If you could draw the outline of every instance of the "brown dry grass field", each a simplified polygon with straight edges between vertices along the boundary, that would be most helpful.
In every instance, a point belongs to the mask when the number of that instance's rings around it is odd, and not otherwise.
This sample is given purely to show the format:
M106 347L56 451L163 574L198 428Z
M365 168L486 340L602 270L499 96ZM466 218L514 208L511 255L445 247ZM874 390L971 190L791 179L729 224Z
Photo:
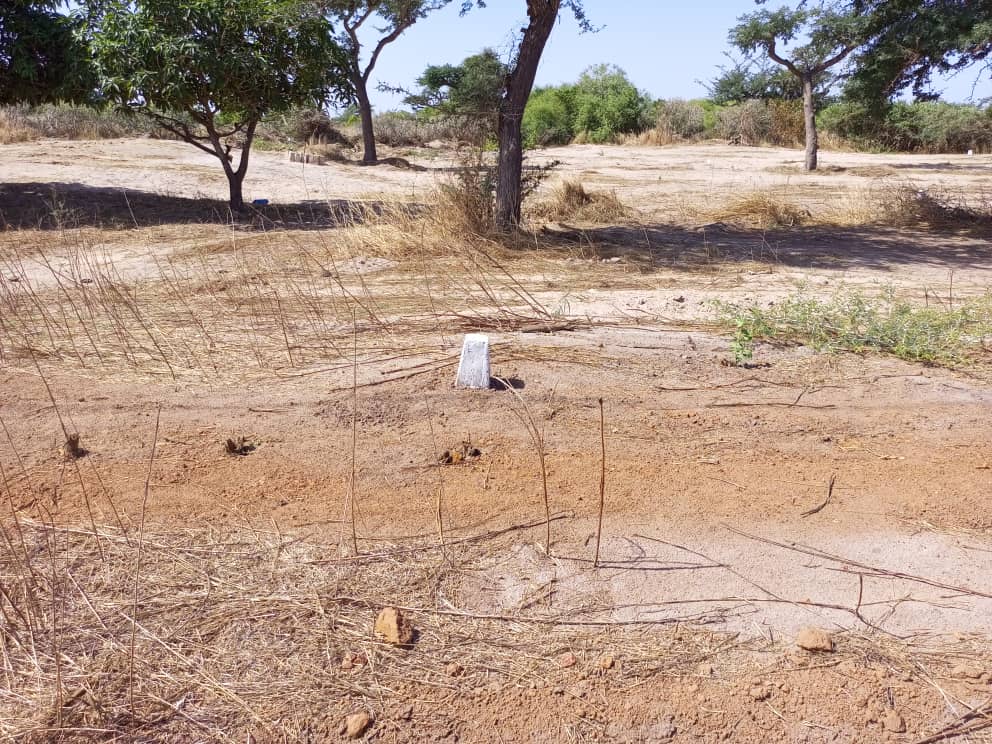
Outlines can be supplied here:
M529 203L527 231L504 241L475 228L453 152L400 152L394 166L302 165L275 151L254 153L245 192L270 203L234 221L222 202L226 186L215 162L180 143L136 139L95 142L46 141L0 146L0 731L1 741L322 742L349 738L388 742L992 742L992 355L992 162L988 157L824 153L822 172L804 176L797 151L766 148L576 146L531 154L529 165L561 161ZM490 334L495 386L486 392L453 388L462 337L470 331ZM397 607L414 636L401 647L372 631L377 614ZM796 640L812 627L821 647Z

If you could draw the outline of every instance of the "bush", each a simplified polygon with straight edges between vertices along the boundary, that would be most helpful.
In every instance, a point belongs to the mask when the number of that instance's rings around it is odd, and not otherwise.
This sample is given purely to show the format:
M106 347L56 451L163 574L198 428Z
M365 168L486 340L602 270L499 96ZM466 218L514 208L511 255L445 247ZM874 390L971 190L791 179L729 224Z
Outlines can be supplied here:
M934 153L964 152L971 150L982 153L992 152L992 111L971 105L937 102L895 103L881 116L875 115L868 109L856 103L842 102L826 107L818 116L821 129L864 149L889 150Z
M452 116L419 116L408 112L392 111L377 115L374 120L374 126L377 142L384 145L398 147L424 146L433 141L474 142L478 139L478 121L472 117Z
M575 116L572 129L578 133L585 133L588 142L603 143L615 141L620 135L641 132L647 127L650 102L629 80L624 72L616 66L600 65L585 71L575 87Z
M716 135L732 144L754 146L769 142L774 123L771 110L767 103L759 100L753 100L723 108L717 111Z
M642 132L650 125L651 103L648 97L637 90L623 71L613 66L601 65L587 69L576 84L537 89L533 93L526 108L523 121L525 147L531 147L568 144L573 141L600 143L619 141L623 135Z
M659 102L656 108L656 127L662 135L670 141L687 140L695 138L703 134L706 130L706 113L703 107L697 102L677 99Z
M525 147L530 148L569 144L576 134L573 127L574 115L574 88L570 86L559 86L551 88L543 88L535 90L526 107L522 124Z

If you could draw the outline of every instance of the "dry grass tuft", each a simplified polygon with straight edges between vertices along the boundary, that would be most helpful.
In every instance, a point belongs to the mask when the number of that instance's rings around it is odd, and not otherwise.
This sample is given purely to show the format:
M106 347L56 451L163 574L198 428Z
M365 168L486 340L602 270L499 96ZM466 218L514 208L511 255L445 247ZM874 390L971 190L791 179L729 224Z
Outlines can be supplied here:
M919 228L950 231L959 230L986 230L992 228L992 203L985 197L969 198L946 189L934 188L922 189L913 184L882 182L877 185L847 197L831 212L827 214L826 222L847 226L856 225L874 225L903 228Z
M713 222L720 222L743 227L765 229L800 226L808 222L811 217L809 210L771 191L754 191L733 198L724 204L711 208L701 207L690 207L685 209L688 217L696 221Z
M0 145L14 144L33 141L39 138L39 133L31 128L22 125L5 117L0 112Z
M617 224L630 218L631 210L622 203L615 192L587 191L580 181L566 180L554 190L551 199L535 206L531 213L532 217L548 221L575 221L596 224Z

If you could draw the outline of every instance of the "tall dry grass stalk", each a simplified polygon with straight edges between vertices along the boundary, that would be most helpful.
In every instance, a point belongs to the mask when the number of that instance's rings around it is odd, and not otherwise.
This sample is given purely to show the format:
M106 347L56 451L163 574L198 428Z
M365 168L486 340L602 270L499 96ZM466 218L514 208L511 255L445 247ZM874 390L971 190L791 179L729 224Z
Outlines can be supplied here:
M524 426L532 442L537 458L540 472L545 519L546 532L545 539L545 553L551 557L551 515L546 462L545 443L543 431L538 426L526 400L516 389L510 381L502 378L496 378L503 388L511 393L519 405L513 408L514 413Z
M353 366L352 335L357 327L360 363L446 360L436 341L439 328L446 335L482 330L511 330L553 317L536 295L543 283L535 277L552 261L532 250L506 249L498 241L467 233L465 223L436 208L417 215L409 207L397 206L353 218L334 233L294 231L239 233L223 227L201 229L195 241L177 234L178 247L144 255L104 242L92 230L24 231L0 239L0 363L31 366L32 354L43 368L56 365L97 377L129 374L136 379L217 380L259 379L321 371L344 373ZM431 259L430 276L408 270L402 262L414 257Z

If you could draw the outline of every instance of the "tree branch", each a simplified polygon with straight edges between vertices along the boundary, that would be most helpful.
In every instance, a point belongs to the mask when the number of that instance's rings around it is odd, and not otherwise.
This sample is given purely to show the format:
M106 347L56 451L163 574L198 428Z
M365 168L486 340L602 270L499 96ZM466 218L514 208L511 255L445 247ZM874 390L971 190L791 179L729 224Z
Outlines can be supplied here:
M812 72L819 75L840 62L855 50L859 45L851 42L835 55L813 68Z
M767 42L766 47L767 53L770 59L782 66L786 67L791 73L798 77L803 77L803 72L794 62L779 55L776 50L776 41L774 37Z

